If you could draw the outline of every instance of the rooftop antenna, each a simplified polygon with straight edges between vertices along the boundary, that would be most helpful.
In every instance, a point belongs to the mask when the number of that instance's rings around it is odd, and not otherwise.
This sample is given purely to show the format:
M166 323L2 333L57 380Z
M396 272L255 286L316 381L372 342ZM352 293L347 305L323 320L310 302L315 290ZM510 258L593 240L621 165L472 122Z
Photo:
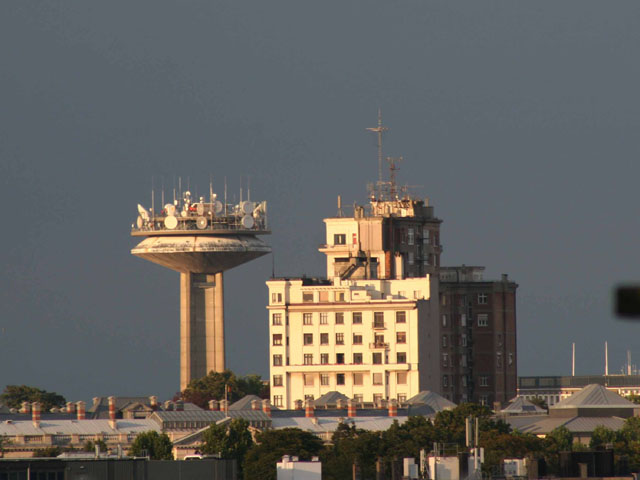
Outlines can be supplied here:
M608 343L609 342L605 341L605 376L607 376L609 375L608 370Z
M176 178L174 174L173 179L173 201L175 205L176 197Z
M398 162L403 161L403 157L387 157L386 159L389 165L390 184L390 188L389 193L392 200L396 199L397 192L396 177L396 171L400 169L397 165Z
M629 350L627 350L627 375L631 375L632 374L631 357L631 351Z
M227 179L225 175L224 180L224 204L225 218L227 215Z
M342 203L341 199L341 195L338 195L337 200L338 211L337 214L338 217L342 217L343 216Z
M152 181L151 200L151 211L153 217L154 207L154 177L152 174Z
M243 200L243 196L242 181L242 176L240 176L240 199L239 203L241 204Z
M378 198L382 197L381 196L382 176L382 164L383 160L382 145L382 136L383 132L388 130L388 128L382 126L382 119L381 110L379 107L378 112L378 123L377 127L371 127L366 129L372 132L377 133L378 155Z
M251 202L250 201L250 176L247 176L247 201Z
M573 342L572 345L572 376L575 376L575 342Z
M161 209L164 209L165 202L164 181L164 177L162 177L162 183L161 200Z

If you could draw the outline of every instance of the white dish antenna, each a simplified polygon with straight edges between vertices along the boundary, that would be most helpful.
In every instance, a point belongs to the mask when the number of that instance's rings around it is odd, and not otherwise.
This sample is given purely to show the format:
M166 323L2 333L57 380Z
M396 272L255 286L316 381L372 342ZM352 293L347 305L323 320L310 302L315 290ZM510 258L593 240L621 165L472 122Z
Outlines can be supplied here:
M246 215L248 215L252 213L254 208L254 203L249 201L246 201L241 203L240 208L241 206L241 212L245 214Z
M176 228L178 224L178 221L176 217L172 215L165 217L164 224L167 229L168 229L172 230Z
M142 205L138 204L138 211L143 220L149 220L149 214L145 208Z
M196 207L197 213L200 216L204 215L205 208L203 203L198 203Z
M217 214L221 213L223 209L223 205L222 202L218 201L215 201L214 210L215 213Z
M197 222L196 223L198 229L202 230L206 228L208 224L208 222L206 218L201 216L197 218Z
M253 217L249 215L245 215L242 219L241 221L242 225L245 229L251 229L254 225L254 221Z
M140 229L143 227L144 223L144 221L142 217L140 216L138 216L136 222L137 228Z
M175 214L175 209L176 211L175 205L171 204L166 204L164 208L167 215L172 216L176 215Z

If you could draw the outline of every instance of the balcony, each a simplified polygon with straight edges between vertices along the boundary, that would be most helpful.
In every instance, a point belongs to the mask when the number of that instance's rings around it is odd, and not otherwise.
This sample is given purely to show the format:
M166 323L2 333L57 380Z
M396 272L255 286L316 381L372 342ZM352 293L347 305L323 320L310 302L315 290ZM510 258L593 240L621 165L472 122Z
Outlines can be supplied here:
M374 342L369 344L369 348L372 349L387 349L389 348L389 344L385 342Z

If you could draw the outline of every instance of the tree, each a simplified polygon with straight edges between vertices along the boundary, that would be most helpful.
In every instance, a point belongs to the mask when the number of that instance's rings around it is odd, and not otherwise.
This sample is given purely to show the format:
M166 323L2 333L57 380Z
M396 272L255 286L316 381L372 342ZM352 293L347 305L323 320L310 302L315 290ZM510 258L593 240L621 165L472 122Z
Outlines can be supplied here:
M359 464L361 472L361 478L373 478L375 474L375 464L377 459L384 456L385 450L381 432L372 432L359 429L348 423L340 423L332 437L332 444L322 452L323 470L328 478L351 478L353 463Z
M592 434L590 444L590 448L594 449L603 446L607 444L613 444L616 440L616 432L604 426L600 425L595 428Z
M537 396L530 399L529 398L530 403L543 409L548 410L548 405L545 399Z
M535 454L543 452L544 448L543 441L534 435L528 434L523 434L519 432L508 433L492 430L481 432L479 445L485 449L483 470L490 471L501 464L502 460L506 458L523 458L528 454Z
M4 453L6 448L11 442L7 435L0 435L0 458L4 457Z
M253 444L251 434L248 429L249 424L245 419L237 418L232 420L226 425L219 425L213 424L203 433L203 445L201 449L202 453L209 454L213 454L220 453L223 458L235 459L241 471L244 460L246 454Z
M49 392L37 388L24 385L7 385L0 397L0 402L10 408L20 408L23 402L39 402L43 411L47 411L54 407L63 407L66 403L66 399L62 396L54 392Z
M172 448L172 444L168 436L164 433L160 434L155 431L149 431L137 435L132 444L129 453L132 456L148 456L152 459L157 460L169 460L173 459Z
M95 447L98 446L99 447L99 451L104 453L108 451L108 448L106 444L102 439L99 439L94 442L90 440L87 440L84 444L82 450L86 452L93 452L95 451Z
M47 447L43 448L34 450L33 455L36 458L54 458L60 455L63 451L58 447Z
M276 480L276 464L285 455L292 455L297 456L302 460L309 460L314 456L318 456L322 450L323 446L322 441L314 435L296 428L287 428L278 430L267 430L257 435L256 442L247 452L243 466L245 480L259 479L264 480Z
M552 430L546 437L549 443L551 443L552 448L558 451L571 451L573 443L573 436L569 429L563 425Z
M182 400L193 403L203 408L207 409L209 400L214 399L220 400L225 398L225 385L229 390L227 393L227 398L230 402L234 402L248 394L260 395L265 393L262 381L258 375L249 375L245 377L237 377L231 370L226 370L222 372L216 372L212 371L205 376L191 381L183 392L179 395Z
M626 399L636 404L640 404L640 395L633 394L629 394L631 395L626 396Z

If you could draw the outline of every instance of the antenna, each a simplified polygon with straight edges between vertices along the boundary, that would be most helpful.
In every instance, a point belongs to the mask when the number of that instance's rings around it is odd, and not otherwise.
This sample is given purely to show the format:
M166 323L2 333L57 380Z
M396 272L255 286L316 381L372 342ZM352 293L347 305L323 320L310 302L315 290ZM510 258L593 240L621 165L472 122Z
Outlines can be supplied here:
M247 201L251 202L250 201L250 176L247 176Z
M605 376L608 376L608 343L609 342L605 341Z
M161 201L161 206L163 210L164 208L165 202L164 181L164 177L162 177L162 184Z
M575 376L575 343L576 342L572 343L572 376Z
M627 350L627 375L631 375L632 368L631 363L631 351L629 350Z
M387 157L386 159L389 165L389 169L390 185L389 191L390 199L393 200L395 199L397 194L396 177L396 171L400 169L397 165L397 162L403 161L403 157Z
M381 110L379 107L378 112L378 123L377 127L371 127L366 129L372 132L377 133L378 153L378 199L381 195L382 175L382 162L383 158L382 149L382 136L383 132L388 130L388 128L382 126L382 119Z
M225 218L227 215L227 180L225 175L224 180L224 204Z

